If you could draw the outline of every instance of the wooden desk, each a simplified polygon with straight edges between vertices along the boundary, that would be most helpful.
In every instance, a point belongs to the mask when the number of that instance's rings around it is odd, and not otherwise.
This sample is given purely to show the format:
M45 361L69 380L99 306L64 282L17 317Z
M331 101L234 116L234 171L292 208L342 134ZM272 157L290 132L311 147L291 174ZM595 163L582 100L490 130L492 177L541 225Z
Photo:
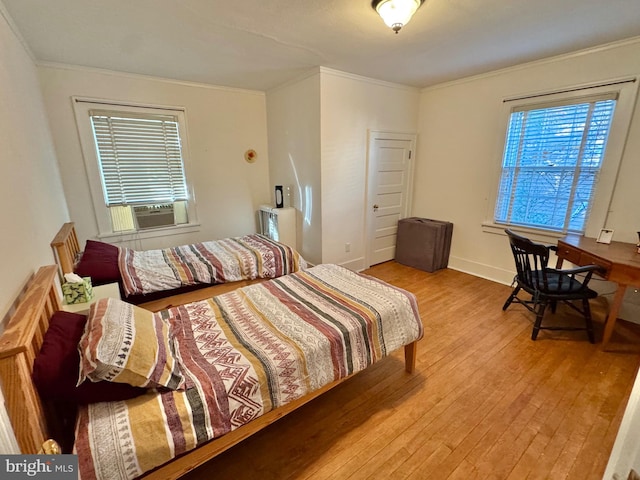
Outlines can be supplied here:
M604 269L599 275L610 281L616 282L618 286L607 318L601 348L606 349L614 329L619 310L622 304L627 286L635 286L640 287L640 255L635 244L619 242L612 242L608 244L597 243L595 239L574 235L570 235L558 241L557 268L561 267L564 259L578 266L593 264L600 265Z

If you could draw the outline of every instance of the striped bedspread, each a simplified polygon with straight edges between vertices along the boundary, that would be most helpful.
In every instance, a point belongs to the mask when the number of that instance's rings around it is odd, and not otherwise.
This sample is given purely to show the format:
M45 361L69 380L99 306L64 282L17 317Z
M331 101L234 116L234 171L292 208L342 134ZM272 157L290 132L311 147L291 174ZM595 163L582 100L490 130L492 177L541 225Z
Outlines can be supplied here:
M261 415L336 380L364 369L393 351L422 337L423 330L414 295L370 277L364 276L335 265L320 265L292 275L242 288L230 293L156 313L171 320L183 371L187 379L187 390L148 394L126 401L93 404L80 409L75 446L82 480L133 478L213 438L219 437L257 418Z
M156 250L139 251L121 247L118 260L125 296L145 294L198 284L214 284L259 278L275 278L306 268L306 263L295 249L258 234Z

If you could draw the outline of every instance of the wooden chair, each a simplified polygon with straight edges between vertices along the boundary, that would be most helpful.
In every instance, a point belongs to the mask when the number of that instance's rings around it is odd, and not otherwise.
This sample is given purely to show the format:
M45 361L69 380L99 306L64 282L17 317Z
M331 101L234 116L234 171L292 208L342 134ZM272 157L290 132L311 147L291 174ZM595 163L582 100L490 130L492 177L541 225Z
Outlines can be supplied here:
M548 246L533 242L529 239L506 229L516 266L517 273L515 278L516 286L504 305L503 310L507 309L513 302L520 303L537 316L536 317L531 337L535 341L541 329L556 330L586 330L590 342L594 344L594 337L589 300L598 296L598 293L587 286L594 271L601 268L596 265L591 265L569 269L560 270L548 267L550 251L558 249L554 246ZM585 319L585 327L572 327L542 326L542 321L546 308L550 304L554 313L557 301L562 301L583 315ZM532 296L532 300L522 300L517 296L521 289ZM577 276L582 274L586 275L581 281ZM582 309L577 306L578 300L582 302Z

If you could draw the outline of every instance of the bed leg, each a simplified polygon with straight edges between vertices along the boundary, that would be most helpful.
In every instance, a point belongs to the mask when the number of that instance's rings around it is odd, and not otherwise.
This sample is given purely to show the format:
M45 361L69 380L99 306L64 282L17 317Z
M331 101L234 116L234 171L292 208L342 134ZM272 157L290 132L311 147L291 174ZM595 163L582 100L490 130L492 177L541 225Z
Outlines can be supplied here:
M405 358L405 368L406 372L411 373L415 371L416 358L417 352L417 341L416 341L404 346Z

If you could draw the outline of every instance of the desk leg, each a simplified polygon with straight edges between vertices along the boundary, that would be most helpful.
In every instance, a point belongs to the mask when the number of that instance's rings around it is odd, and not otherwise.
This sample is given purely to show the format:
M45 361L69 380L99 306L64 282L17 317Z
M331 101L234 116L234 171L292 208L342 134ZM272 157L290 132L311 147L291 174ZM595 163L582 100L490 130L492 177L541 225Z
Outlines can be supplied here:
M625 285L619 284L615 294L614 299L609 312L606 322L603 336L602 345L602 349L606 350L609 341L612 335L618 315L618 313L623 301L627 286Z

